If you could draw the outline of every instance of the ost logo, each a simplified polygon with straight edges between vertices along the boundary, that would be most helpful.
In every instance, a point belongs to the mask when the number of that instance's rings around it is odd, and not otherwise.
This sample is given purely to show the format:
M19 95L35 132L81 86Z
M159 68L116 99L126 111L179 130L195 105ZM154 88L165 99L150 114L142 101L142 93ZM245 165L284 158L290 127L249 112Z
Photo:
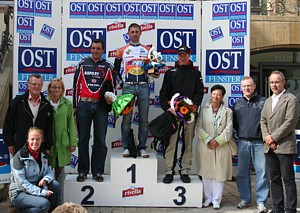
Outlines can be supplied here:
M140 11L140 4L138 3L126 3L128 2L124 3L123 8L125 13L135 13Z
M19 58L20 56L19 65L19 72L22 73L31 72L33 71L47 73L56 73L56 68L57 66L56 61L57 53L57 49L51 48L47 48L23 47L19 47Z
M35 8L36 12L49 11L51 11L52 3L51 1L40 0L36 0L35 4Z
M71 2L70 5L70 10L71 14L72 14L76 15L85 13L87 11L86 7L86 3L78 2Z
M102 39L103 41L107 40L105 38L105 29L97 29L91 28L81 29L77 29L69 28L68 30L67 28L68 42L68 52L70 52L70 49L73 48L88 48L83 52L90 52L90 49L89 49L94 39Z
M207 53L207 66L210 66L205 70L210 71L208 70L212 71L208 74L219 74L223 72L223 70L229 70L233 71L235 70L239 73L230 73L233 74L241 74L240 71L243 70L244 66L244 50L238 50L234 51L232 50L212 51L208 50Z
M28 31L29 33L33 33L34 29L34 17L24 16L17 16L17 28L18 32L22 33L24 30L24 33Z
M231 3L230 6L230 13L231 15L236 14L246 14L247 8L247 2L239 2L237 3Z
M133 197L141 195L145 194L144 193L144 188L142 187L139 187L135 188L130 188L122 191L122 197L124 198L129 197Z
M34 13L34 0L19 0L17 1L18 7L18 13L20 14L25 13L23 14L27 13L29 14L30 13Z
M195 45L196 39L196 31L194 30L171 30L168 29L164 30L159 30L159 45L164 49L168 49L170 48L179 49L177 48L184 44L190 47L192 47L194 43Z
M88 3L87 7L88 13L89 14L91 15L96 14L104 14L105 6L105 4L103 3L95 2L91 2L93 3Z
M113 2L114 3L107 2L106 5L106 12L109 13L114 13L118 14L120 13L121 15L122 11L122 1L121 3Z
M141 11L144 14L142 15L155 14L158 12L158 3L141 3L140 7Z
M29 34L24 34L20 33L19 36L19 40L20 44L27 45L25 44L30 45L31 43L31 36L33 35Z

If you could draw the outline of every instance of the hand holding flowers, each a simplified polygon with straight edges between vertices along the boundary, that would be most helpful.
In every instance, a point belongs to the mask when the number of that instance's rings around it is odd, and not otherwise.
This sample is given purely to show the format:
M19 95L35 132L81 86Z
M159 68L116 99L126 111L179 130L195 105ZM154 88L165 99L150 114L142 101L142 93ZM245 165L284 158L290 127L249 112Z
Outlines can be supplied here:
M172 109L174 109L178 117L179 118L183 120L185 124L188 124L194 121L197 112L196 110L197 108L189 98L185 96L181 96L179 95L181 94L178 93L174 94L170 102L170 105Z

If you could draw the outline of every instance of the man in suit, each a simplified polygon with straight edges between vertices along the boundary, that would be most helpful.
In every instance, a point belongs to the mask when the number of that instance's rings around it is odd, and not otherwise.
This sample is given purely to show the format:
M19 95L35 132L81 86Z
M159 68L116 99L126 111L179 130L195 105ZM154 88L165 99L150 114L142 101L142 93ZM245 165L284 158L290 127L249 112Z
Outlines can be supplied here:
M299 115L299 102L295 96L287 92L284 87L286 83L284 74L279 71L273 71L269 78L269 82L273 95L266 100L261 117L261 128L265 144L264 149L267 165L269 171L271 183L271 192L273 204L273 210L270 210L271 213L284 213L285 210L287 213L296 212L297 200L297 192L295 180L295 175L293 165L294 156L297 152L295 130ZM285 192L283 188L282 180L285 187ZM286 197L286 201L284 203L284 197Z

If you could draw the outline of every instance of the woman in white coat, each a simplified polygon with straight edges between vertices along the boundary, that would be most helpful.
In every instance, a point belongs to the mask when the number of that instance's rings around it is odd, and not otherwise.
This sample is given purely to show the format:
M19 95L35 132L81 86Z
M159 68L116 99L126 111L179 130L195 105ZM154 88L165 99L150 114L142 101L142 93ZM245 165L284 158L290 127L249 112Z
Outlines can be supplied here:
M223 98L226 92L225 88L221 85L214 85L211 89L211 100L201 111L196 126L198 141L196 151L196 158L198 175L202 176L205 201L202 206L204 208L212 205L215 210L220 209L220 202L221 204L224 185L225 181L231 179L232 175L232 160L229 142L232 136L233 125L232 120L232 110L226 107L223 102Z

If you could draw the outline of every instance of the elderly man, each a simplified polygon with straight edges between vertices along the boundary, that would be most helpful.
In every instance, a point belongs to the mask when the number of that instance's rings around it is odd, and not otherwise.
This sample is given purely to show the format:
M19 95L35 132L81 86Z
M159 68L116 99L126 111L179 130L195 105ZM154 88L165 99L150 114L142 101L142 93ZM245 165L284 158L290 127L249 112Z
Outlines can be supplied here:
M268 185L266 162L263 149L264 145L260 125L261 112L263 108L266 98L255 93L256 85L251 77L245 76L241 82L241 86L243 93L243 97L236 101L233 108L233 122L234 128L237 132L238 136L238 165L237 184L241 199L240 203L236 207L242 209L248 207L251 203L251 190L250 169L250 165L252 161L256 174L256 200L258 211L259 213L266 212L266 207L265 207L269 190Z
M53 112L52 107L48 101L41 92L43 84L42 78L40 74L32 74L28 80L28 90L23 95L19 95L14 98L11 103L6 113L3 130L3 136L4 142L8 147L9 152L13 155L26 143L27 133L30 127L34 126L39 128L43 130L44 134L44 142L42 147L49 155L52 144L52 126Z
M273 204L273 209L269 212L276 213L282 213L286 212L289 213L296 212L297 202L297 192L295 180L295 175L293 165L294 156L297 152L295 130L299 115L299 102L295 96L284 89L285 83L286 85L285 77L281 71L273 71L269 78L269 82L273 95L266 100L261 117L261 128L263 136L265 142L264 149L267 165L269 171L271 183L271 193ZM284 202L284 196L286 199Z

